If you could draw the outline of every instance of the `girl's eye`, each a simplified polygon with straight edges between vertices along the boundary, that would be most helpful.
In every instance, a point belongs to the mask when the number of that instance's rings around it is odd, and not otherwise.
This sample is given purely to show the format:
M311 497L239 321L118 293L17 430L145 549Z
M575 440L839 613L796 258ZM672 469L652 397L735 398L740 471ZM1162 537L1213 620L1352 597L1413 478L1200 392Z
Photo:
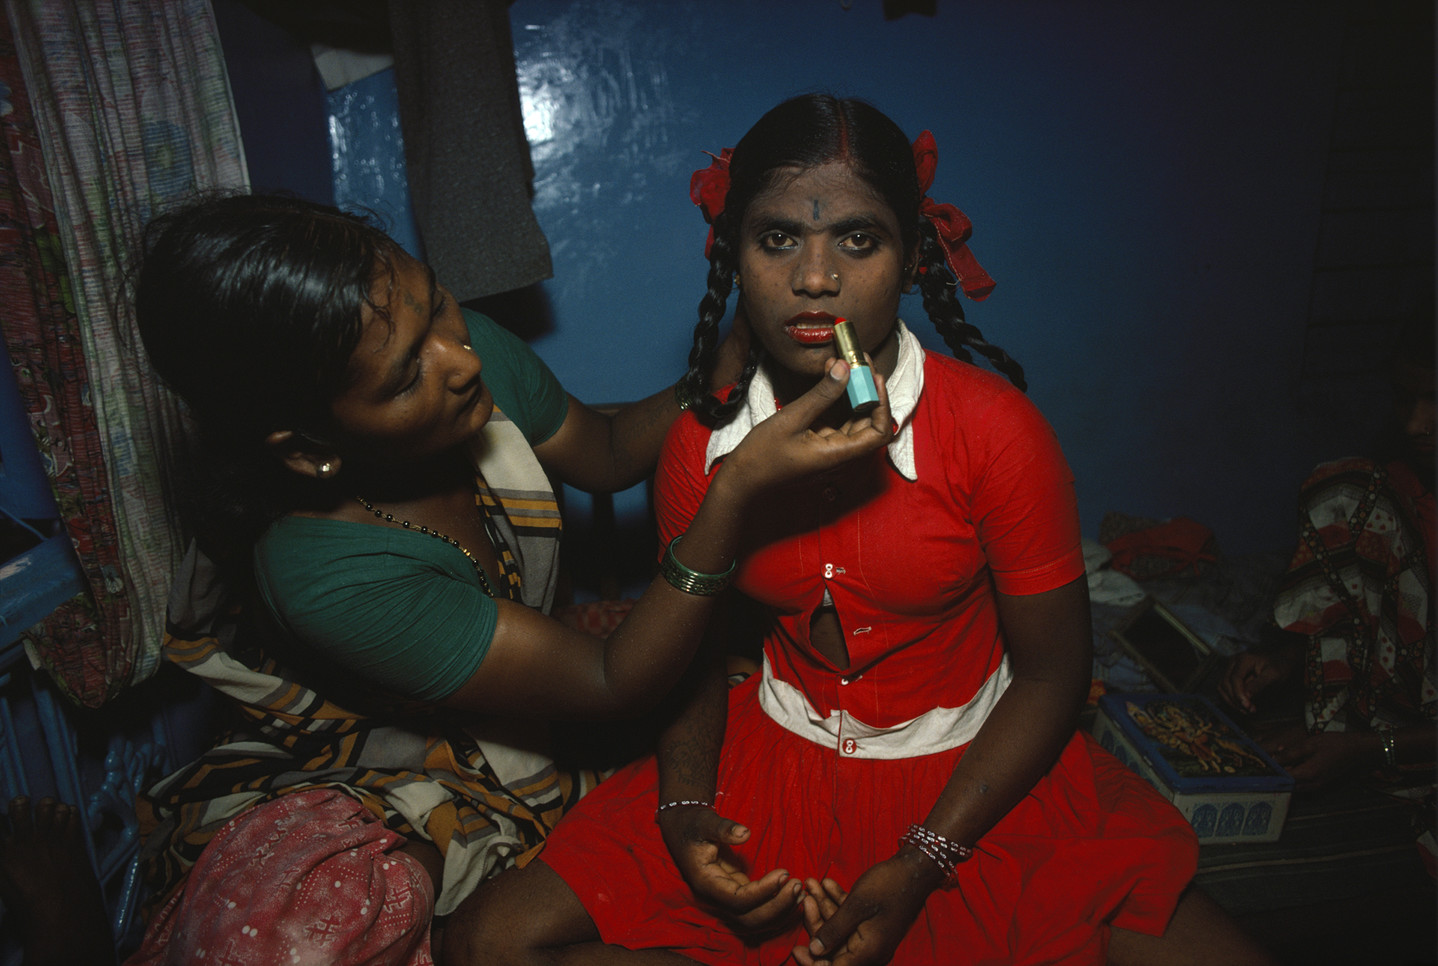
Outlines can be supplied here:
M792 237L785 233L778 231L769 231L759 237L759 246L766 251L775 251L784 250L794 247L794 241Z
M405 396L410 394L416 390L421 384L423 376L423 367L416 365L414 375L396 394L396 396Z
M865 233L856 233L847 235L839 241L840 247L852 252L870 252L876 249L878 243L876 239Z

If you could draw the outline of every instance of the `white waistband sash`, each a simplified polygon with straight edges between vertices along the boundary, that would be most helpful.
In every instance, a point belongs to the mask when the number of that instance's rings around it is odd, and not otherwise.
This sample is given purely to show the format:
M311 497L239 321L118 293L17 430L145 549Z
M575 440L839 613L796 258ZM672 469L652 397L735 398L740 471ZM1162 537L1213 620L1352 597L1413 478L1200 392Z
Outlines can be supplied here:
M969 702L958 708L937 707L905 722L884 729L868 725L842 710L821 718L801 691L792 684L775 679L766 655L759 690L760 707L768 716L787 730L818 745L832 748L843 757L892 760L918 757L962 746L972 740L1011 681L1012 673L1006 656Z

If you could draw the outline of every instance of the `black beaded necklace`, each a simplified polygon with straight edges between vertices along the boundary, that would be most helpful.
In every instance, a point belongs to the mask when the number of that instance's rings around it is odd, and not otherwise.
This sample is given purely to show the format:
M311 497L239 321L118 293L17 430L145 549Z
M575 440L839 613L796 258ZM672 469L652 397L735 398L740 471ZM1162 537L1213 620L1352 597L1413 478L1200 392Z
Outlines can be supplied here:
M474 567L482 589L487 596L493 598L497 596L480 561L454 538L439 531L423 526L413 524L407 520L396 519L393 515L378 508L361 496L356 495L356 500L367 510L386 522L396 523L406 529L429 535L451 545L462 552Z

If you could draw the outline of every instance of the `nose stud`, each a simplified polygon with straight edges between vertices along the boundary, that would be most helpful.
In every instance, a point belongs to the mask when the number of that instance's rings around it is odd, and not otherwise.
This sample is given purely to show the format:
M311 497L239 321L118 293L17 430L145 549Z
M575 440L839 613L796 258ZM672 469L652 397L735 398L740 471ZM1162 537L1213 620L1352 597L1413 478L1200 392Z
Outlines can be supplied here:
M840 277L838 273L831 273L830 277L835 281L838 281Z

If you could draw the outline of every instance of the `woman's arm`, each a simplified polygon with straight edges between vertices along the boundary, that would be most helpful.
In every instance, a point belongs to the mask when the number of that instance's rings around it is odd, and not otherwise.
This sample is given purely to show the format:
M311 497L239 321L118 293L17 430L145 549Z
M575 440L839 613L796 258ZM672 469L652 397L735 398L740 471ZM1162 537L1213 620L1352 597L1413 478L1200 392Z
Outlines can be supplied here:
M568 410L560 429L549 439L533 448L542 466L562 482L588 492L615 492L637 484L653 473L667 430L681 412L673 385L644 399L612 408L595 409L569 396ZM748 325L740 311L719 348L715 367L710 379L710 390L717 390L734 382L742 371L750 344Z
M1393 766L1426 766L1426 774L1431 778L1433 761L1438 749L1438 735L1431 724L1407 725L1387 733L1372 731L1334 731L1309 734L1300 723L1265 738L1259 742L1294 779L1296 791L1307 793L1320 790L1351 778L1390 768L1385 740L1392 740Z
M1072 735L1091 680L1092 637L1086 580L1080 577L1055 590L1024 596L997 594L998 609L1013 674L1012 681L957 764L943 792L922 824L958 844L982 848L982 836L1005 816L1051 768ZM911 845L904 845L889 859L866 872L817 930L809 949L795 950L802 962L877 963L885 961L911 925L930 893L944 882L945 872ZM811 882L808 914L811 927L826 917L814 908L820 885Z
M514 602L500 600L497 626L487 655L473 675L441 704L489 713L544 717L608 717L634 714L654 704L689 664L713 606L714 597L682 592L657 576L619 628L602 642ZM881 386L882 404L868 416L835 429L809 427L843 392L849 370L837 359L827 374L810 392L755 428L722 464L675 552L681 565L703 574L723 574L733 564L747 507L761 492L851 460L885 445L892 435L892 422Z
M558 480L588 492L612 492L628 488L644 480L653 472L663 440L669 428L680 413L673 388L669 387L649 397L612 410L595 409L569 396L567 413L559 431L533 449L542 466Z

